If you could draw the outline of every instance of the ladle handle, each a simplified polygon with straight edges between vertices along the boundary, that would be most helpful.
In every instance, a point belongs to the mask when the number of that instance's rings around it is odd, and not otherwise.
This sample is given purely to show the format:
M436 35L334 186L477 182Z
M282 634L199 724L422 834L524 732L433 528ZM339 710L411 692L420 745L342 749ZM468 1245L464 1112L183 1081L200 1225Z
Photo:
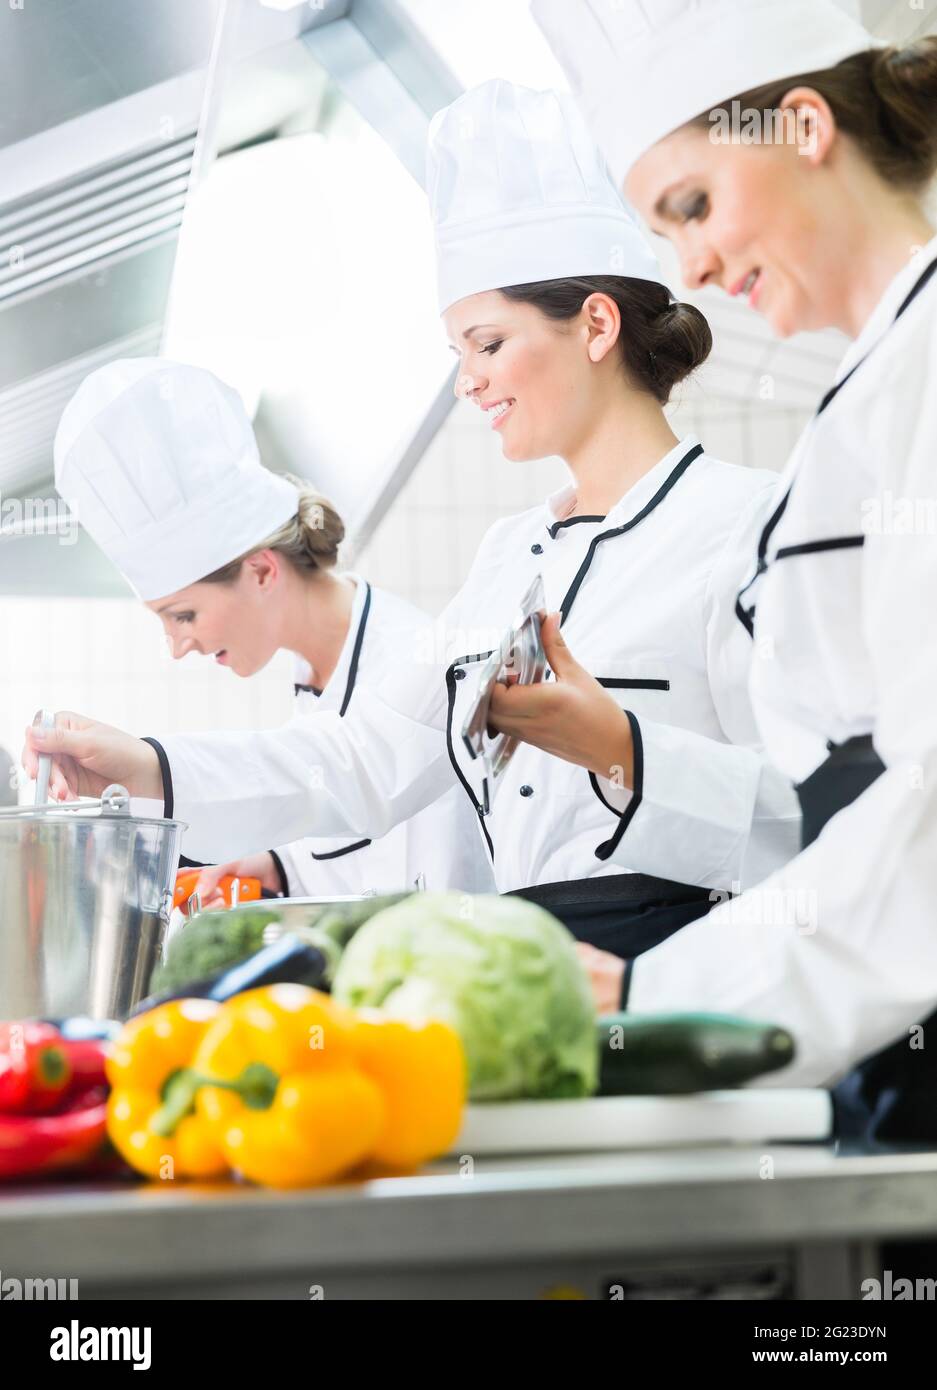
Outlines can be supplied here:
M38 769L36 785L35 806L45 805L48 801L48 796L52 762L52 756L48 754L40 754L38 761ZM40 710L33 722L35 726L44 731L55 727L55 714L47 710Z

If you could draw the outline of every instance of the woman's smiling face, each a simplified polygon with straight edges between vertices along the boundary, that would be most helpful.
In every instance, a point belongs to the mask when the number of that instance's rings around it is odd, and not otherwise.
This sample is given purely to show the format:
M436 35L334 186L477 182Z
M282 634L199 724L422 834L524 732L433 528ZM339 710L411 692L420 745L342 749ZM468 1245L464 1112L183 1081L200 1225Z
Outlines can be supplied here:
M588 427L596 385L590 372L589 335L585 316L566 322L553 321L533 305L514 302L497 290L471 295L448 308L443 317L452 348L461 358L455 394L485 410L492 427L500 434L504 456L515 462L558 455L565 458Z
M835 182L824 163L828 130L808 150L795 141L762 144L714 143L707 128L686 125L657 143L634 164L625 181L625 193L653 230L672 242L679 256L683 279L691 289L713 284L732 296L745 295L751 307L764 315L780 338L801 331L822 329L838 322L845 266L842 212L836 214Z

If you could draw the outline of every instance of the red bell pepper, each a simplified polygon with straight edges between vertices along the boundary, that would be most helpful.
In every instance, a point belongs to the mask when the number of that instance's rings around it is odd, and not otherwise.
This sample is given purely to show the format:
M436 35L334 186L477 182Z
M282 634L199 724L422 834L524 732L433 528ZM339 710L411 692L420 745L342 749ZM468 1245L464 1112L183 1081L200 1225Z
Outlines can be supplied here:
M0 1023L0 1114L41 1113L54 1109L65 1096L73 1079L73 1069L68 1059L63 1040L55 1026L29 1021Z
M0 1114L0 1180L78 1167L87 1163L97 1155L105 1142L107 1105L103 1089L94 1086L70 1098L60 1114L40 1116Z
M107 1048L103 1041L91 1039L85 1040L62 1039L62 1045L69 1068L71 1076L67 1089L67 1097L95 1087L108 1087L106 1072Z

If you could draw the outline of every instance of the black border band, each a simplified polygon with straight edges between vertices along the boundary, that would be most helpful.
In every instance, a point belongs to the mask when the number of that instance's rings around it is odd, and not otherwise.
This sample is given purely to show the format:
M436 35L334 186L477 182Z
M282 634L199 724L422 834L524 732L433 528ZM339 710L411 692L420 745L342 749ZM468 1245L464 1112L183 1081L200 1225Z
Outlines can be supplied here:
M290 893L287 873L280 857L276 851L272 849L269 851L279 878L282 896L289 898Z
M372 844L371 839L364 839L339 849L330 852L320 853L309 851L312 859L318 862L333 860L362 849Z
M468 795L476 812L492 861L495 857L493 842L487 827L481 804L477 799L471 786L462 771L455 757L452 739L452 729L455 705L456 668L486 660L491 655L491 651L474 655L468 655L455 659L446 670L447 708L446 737L447 753L458 780Z
M159 763L163 786L164 809L163 814L166 819L172 819L174 815L174 794L171 770L168 757L162 745L154 738L147 736L141 740L153 748L157 755ZM191 867L202 867L190 860Z
M605 688L614 689L640 689L670 691L670 679L641 679L596 677L597 682Z
M599 523L606 520L606 516L592 515L578 515L566 519L557 521L548 526L548 532L551 538L555 540L560 530L576 524L585 523Z
M339 712L340 718L345 714L356 684L359 661L370 611L372 594L370 585L365 581L366 596L352 654L344 696Z
M634 776L631 800L623 813L615 812L602 797L594 778L594 774L589 773L593 788L601 801L619 817L619 822L611 838L598 846L595 851L595 856L603 861L609 859L621 840L643 799L644 758L643 751L643 741L638 720L632 712L626 710L625 713L630 723L633 743Z
M775 554L775 560L803 554L809 554L846 549L859 548L865 544L865 536L857 535L805 542L780 548Z
M606 540L625 534L639 524L660 504L694 460L704 453L702 444L696 444L677 463L663 484L649 501L631 520L619 527L611 529L593 537L586 554L561 604L561 625L566 622L580 588L590 568L598 546Z

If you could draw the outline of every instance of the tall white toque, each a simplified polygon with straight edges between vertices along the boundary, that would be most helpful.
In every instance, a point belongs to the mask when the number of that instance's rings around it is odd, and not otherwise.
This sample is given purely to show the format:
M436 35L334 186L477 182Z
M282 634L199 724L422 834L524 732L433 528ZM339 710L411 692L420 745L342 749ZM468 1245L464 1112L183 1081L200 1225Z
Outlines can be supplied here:
M197 582L258 546L298 512L298 488L262 466L249 418L237 393L208 371L162 359L137 358L116 361L93 372L84 381L62 414L54 445L56 487L82 525L145 602L163 598Z
M439 312L466 296L519 284L590 275L617 275L660 282L660 271L652 250L629 215L574 101L565 92L535 91L498 79L471 89L434 117L429 130L427 184L436 236Z
M749 89L832 66L846 58L878 45L859 21L849 0L658 0L531 0L531 11L567 77L593 135L604 152L616 184L620 188L634 162L656 142L690 120L725 104Z

